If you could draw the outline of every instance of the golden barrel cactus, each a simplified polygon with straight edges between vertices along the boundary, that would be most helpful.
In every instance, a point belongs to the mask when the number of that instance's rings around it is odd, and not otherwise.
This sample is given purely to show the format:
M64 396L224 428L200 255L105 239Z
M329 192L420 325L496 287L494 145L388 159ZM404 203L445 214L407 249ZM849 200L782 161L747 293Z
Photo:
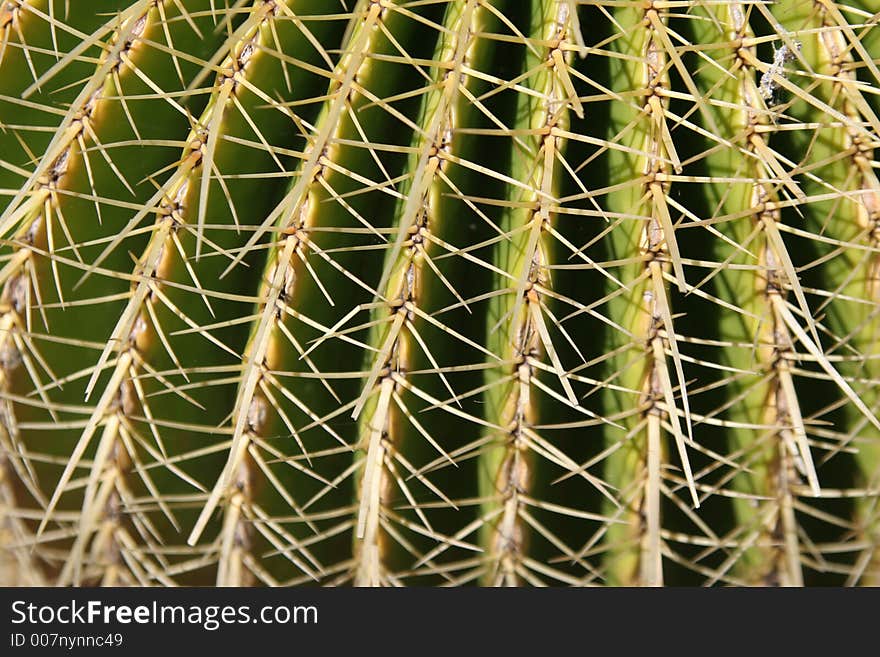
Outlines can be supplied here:
M763 585L880 584L880 195L874 151L880 139L880 4L856 0L2 0L0 10L0 570L4 583L79 585Z

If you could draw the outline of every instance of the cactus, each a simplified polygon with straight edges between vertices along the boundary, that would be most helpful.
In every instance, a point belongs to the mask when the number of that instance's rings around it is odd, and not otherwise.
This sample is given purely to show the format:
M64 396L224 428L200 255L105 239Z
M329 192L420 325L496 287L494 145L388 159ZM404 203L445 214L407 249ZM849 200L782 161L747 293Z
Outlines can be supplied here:
M880 192L873 152L880 139L878 6L858 0L688 0L684 2L577 0L99 0L2 0L0 17L0 580L7 584L126 585L585 586L880 584L880 369L876 345L880 343Z

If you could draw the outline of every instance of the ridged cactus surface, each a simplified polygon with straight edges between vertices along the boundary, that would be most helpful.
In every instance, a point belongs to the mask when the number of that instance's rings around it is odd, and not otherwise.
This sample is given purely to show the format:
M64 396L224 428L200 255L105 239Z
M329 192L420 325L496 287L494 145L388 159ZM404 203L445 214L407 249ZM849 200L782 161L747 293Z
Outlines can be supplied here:
M880 585L880 191L874 149L880 146L880 2L856 0L1 0L0 22L0 580L13 585L584 585Z

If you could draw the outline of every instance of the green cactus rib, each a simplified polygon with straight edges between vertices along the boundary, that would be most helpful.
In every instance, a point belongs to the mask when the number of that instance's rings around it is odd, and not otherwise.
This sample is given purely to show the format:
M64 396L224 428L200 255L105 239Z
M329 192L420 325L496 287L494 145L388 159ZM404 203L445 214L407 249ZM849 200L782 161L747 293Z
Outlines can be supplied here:
M543 354L562 389L561 396L571 407L580 407L567 371L559 360L550 335L546 303L553 295L548 267L552 262L552 247L559 234L552 227L560 184L559 172L569 112L583 113L569 73L569 61L576 44L570 3L547 1L533 5L525 71L519 83L535 93L519 96L514 129L518 137L512 162L511 179L521 182L513 191L514 204L504 212L501 227L507 237L494 245L495 292L489 303L487 344L494 360L486 371L486 421L492 439L482 455L480 465L482 509L481 546L484 552L483 579L488 584L509 586L530 578L526 547L529 499L539 458L570 472L577 469L577 464L550 444L536 429L540 395L548 390L536 384Z
M327 57L326 52L316 52L310 38L315 38L287 3L260 2L235 32L227 59L221 64L211 100L191 134L179 168L162 188L153 235L141 262L140 281L115 329L120 336L149 330L130 347L128 352L163 351L164 366L188 380L182 385L174 385L156 371L162 369L163 359L154 353L146 372L131 372L130 381L147 378L160 393L167 393L161 404L159 418L162 422L191 423L179 430L211 434L227 419L227 406L216 403L219 398L231 401L243 336L228 332L229 324L240 323L242 305L249 307L258 301L251 283L236 273L227 277L222 291L203 288L203 281L216 281L225 262L242 243L240 221L268 209L267 198L278 183L265 174L233 196L224 180L276 168L285 173L279 157L290 152L295 140L289 138L290 112L272 101L272 88L282 80L290 104L310 96L324 77L309 68ZM241 569L229 539L194 551L194 555L219 553L218 583L240 583ZM234 376L221 381L192 381L177 354L194 363L217 363L217 368ZM302 17L328 9L328 2L290 2ZM144 403L146 426L153 431L156 422ZM273 50L297 62L288 70ZM179 456L188 461L200 458L197 449ZM174 332L166 328L175 318L185 326ZM185 479L207 495L207 490L189 476ZM212 254L199 253L201 243L209 244ZM204 555L195 557L190 567L198 567ZM176 442L178 451L186 441L182 435ZM205 184L209 170L215 186ZM271 110L260 110L266 103L272 103ZM212 217L212 225L205 225L205 217Z
M880 129L877 6L858 0L107 0L0 0L0 428L0 583L48 585L382 586L729 585L744 586L875 585L880 583L880 374L877 370L880 190L876 158Z
M66 21L58 21L44 1L6 2L0 8L0 104L3 118L0 150L3 154L0 184L9 195L29 173L22 167L55 129L64 111L47 103L48 94L32 94L29 101L22 96L55 60L47 55L80 40L88 47L89 41L80 29L93 29L96 17L72 17ZM39 585L48 584L40 569L41 563L33 548L33 529L27 522L37 514L20 508L21 498L28 496L42 507L47 503L36 474L37 466L32 460L33 453L23 447L14 404L10 396L3 399L4 426L0 435L3 452L0 474L4 512L0 522L4 533L3 544L13 546L11 552L14 576L9 581ZM44 268L36 266L41 255L26 248L11 251L0 274L4 283L18 280L20 284L11 283L4 296L2 315L3 336L0 351L3 355L2 388L7 395L20 395L33 389L43 372L52 377L52 371L36 346L31 302L24 295L35 293L38 273ZM65 81L75 81L95 67L93 62L78 62L66 71ZM103 33L112 32L112 27L105 24L98 29ZM13 288L20 292L17 300L10 293ZM81 52L88 48L72 48Z
M410 157L412 176L399 206L399 216L395 222L396 241L388 255L390 265L381 302L371 311L376 337L369 342L379 347L366 364L369 374L351 415L359 419L363 447L358 460L362 462L358 493L358 515L355 536L355 585L373 586L389 583L394 569L387 566L396 548L413 549L392 523L434 539L431 549L456 543L453 539L438 534L425 512L418 508L408 480L412 475L442 501L456 504L417 469L419 450L412 442L428 442L432 451L454 464L445 447L423 426L418 405L428 386L409 372L436 369L445 394L456 396L438 361L459 348L468 349L468 338L445 326L453 344L426 340L436 327L437 285L444 286L464 304L456 289L463 282L446 262L438 264L434 259L445 251L440 245L456 238L454 205L445 195L456 190L454 169L466 145L463 137L454 137L471 104L464 93L468 79L463 74L464 67L478 67L482 53L492 41L478 38L490 14L481 1L469 0L449 4L434 59L445 67L437 76L438 83L425 93L419 131L415 136ZM385 500L393 500L397 489L415 508L416 518L406 520ZM418 552L420 564L433 565L431 559Z
M302 512L305 507L338 499L338 489L355 472L353 467L338 468L339 456L357 442L350 432L338 433L322 414L334 416L364 405L344 400L350 385L332 385L327 368L351 367L356 357L335 343L364 345L342 326L355 314L347 311L346 295L328 295L332 280L352 287L350 298L376 293L365 281L362 266L347 251L364 237L384 239L381 216L364 214L361 208L366 194L387 196L394 163L384 163L383 150L404 150L403 144L360 146L359 139L387 134L386 126L403 116L382 98L406 91L407 76L399 73L406 60L398 50L412 48L413 17L394 4L361 3L353 12L354 29L332 76L328 100L314 124L291 188L269 217L277 217L276 236L266 266L260 306L245 354L238 399L232 415L233 439L227 462L190 537L196 539L210 513L224 495L238 494L237 480L247 471L267 480L266 505L274 495L296 510L299 529L289 531L255 500L243 499L238 503L245 514L261 514L266 523L254 524L271 542L270 532L290 544L282 553L309 578L332 574L321 559L338 559L347 552L338 544L345 525L323 529ZM287 452L292 438L306 463L292 460L283 475L259 464ZM318 425L338 448L315 448L315 439L303 434L305 424ZM273 448L274 426L280 422L290 437ZM281 379L275 372L295 372L317 377ZM224 538L227 542L236 525L231 521L224 524ZM343 570L347 562L332 565ZM305 542L317 544L313 551Z
M21 336L20 314L10 311L7 303L2 306L3 320L3 337L0 343L3 365L0 375L0 385L5 393L2 405L3 426L0 430L0 444L4 453L0 462L0 541L6 548L0 560L4 581L16 584L33 585L46 585L47 581L30 546L33 532L19 508L22 495L16 490L23 487L34 499L44 500L30 462L22 452L12 402L9 396L22 387L23 377L13 375L14 364L24 361L17 355L26 349ZM41 42L47 43L54 37L49 23L28 10L31 4L5 3L0 8L0 27L2 34L0 41L0 78L5 118L10 104L15 101L30 79L36 77L29 50ZM15 149L16 137L24 126L9 123L3 121L0 137L0 149L4 154L0 179L3 187L27 176L26 170L6 159ZM28 254L20 255L18 265L8 261L2 270L14 272ZM11 74L16 68L30 76Z
M815 197L821 199L829 188L841 196L834 200L822 200L812 205L809 228L835 246L821 267L829 288L816 312L827 312L827 327L834 339L827 353L840 359L839 368L865 404L876 414L878 406L876 386L878 330L877 313L870 305L878 300L878 238L876 226L880 211L880 184L872 166L874 138L864 126L877 126L877 118L857 84L854 53L862 54L863 47L848 19L833 4L816 1L804 26L816 32L804 38L804 57L822 79L815 91L816 96L847 120L831 121L818 112L810 113L818 125L813 134L804 167L816 175L824 184L813 183ZM844 409L845 418L836 434L842 446L857 445L856 461L859 471L855 484L860 492L852 530L863 545L846 583L878 585L880 522L877 510L877 489L880 473L880 432L860 414Z
M89 416L90 411L65 405L82 401L82 396L49 399L49 391L67 381L67 394L73 391L93 343L85 338L106 326L124 280L111 270L112 284L77 286L77 270L84 267L97 243L114 232L113 224L130 203L104 202L134 192L125 174L135 179L147 175L166 153L157 149L123 174L107 153L108 146L128 140L136 121L143 123L148 115L159 121L171 123L180 105L151 90L159 83L174 88L168 73L173 70L170 54L146 45L148 38L159 42L192 27L182 22L173 28L165 27L165 12L155 5L143 4L125 12L118 31L112 34L97 69L65 114L43 158L7 208L7 230L16 229L13 256L4 269L4 322L11 330L4 336L11 354L19 354L7 367L8 391L17 395L21 403L12 409L19 423L14 438L18 451L55 453L66 443L46 440L45 427L71 434L79 422L60 419L61 410ZM116 493L130 494L122 477L126 455L111 455L107 428L99 455L105 462L94 465L92 479L75 487L85 487L84 520L73 549L77 555L97 527L90 514L97 491L97 479L108 459L117 460ZM66 466L67 474L48 501L41 493L32 497L47 512L37 531L37 541L81 456L74 451ZM79 307L83 302L94 307L91 327L64 322L67 307ZM49 417L44 420L21 408L22 397L34 393L43 401ZM79 558L68 559L59 581L79 578ZM66 352L65 371L56 371L47 364ZM55 541L77 533L65 527L53 533ZM137 104L124 98L151 92L151 98ZM120 268L127 258L118 252L108 264ZM115 567L111 567L101 581L116 582ZM106 504L113 486L105 484L101 489ZM46 335L41 335L37 327L41 319ZM38 307L40 320L32 319ZM97 428L86 424L86 433ZM45 384L40 370L50 379ZM167 13L179 14L176 6ZM30 419L28 429L21 420ZM130 535L121 539L132 543Z
M265 419L266 411L260 385L267 358L271 358L270 346L276 330L286 340L279 326L284 316L278 313L281 296L295 298L287 288L297 280L294 265L303 261L298 253L310 242L297 233L297 229L312 227L304 222L310 218L307 211L317 204L309 198L323 188L317 180L324 171L324 151L330 144L332 133L342 124L340 117L346 109L348 98L361 67L369 64L369 40L378 36L372 28L383 13L381 6L370 2L362 23L355 28L349 53L338 63L333 85L337 85L334 100L317 120L318 136L309 144L308 155L298 172L294 188L270 216L279 216L279 242L268 256L266 283L260 291L261 308L246 350L241 378L241 390L233 410L234 432L228 460L189 538L190 543L196 542L221 496L232 490L234 477L242 466L252 433L257 435ZM252 243L259 234L257 230L251 238ZM285 236L284 231L290 232L290 237Z
M64 116L64 111L50 103L49 95L32 90L36 81L46 77L45 67L62 69L65 73L61 78L64 84L74 82L94 71L94 62L89 51L94 49L94 39L80 30L94 28L96 15L67 17L63 20L51 15L53 5L49 4L49 15L45 0L32 0L28 2L4 2L0 11L0 67L3 73L0 83L0 105L3 109L4 122L0 137L0 149L4 154L0 167L0 187L13 194L27 174L21 166L36 152L40 151L46 146L42 142L56 130L58 121L55 117ZM54 51L61 53L67 48L71 49L63 58L66 67L47 54ZM113 30L113 26L105 24L98 28L98 34L105 35ZM63 92L59 96L67 98Z
M626 148L608 152L610 175L607 208L614 225L608 240L611 258L622 262L618 276L623 286L614 290L607 304L609 318L620 324L619 332L612 332L606 349L611 379L624 390L608 390L609 415L622 425L623 431L612 438L618 448L607 460L606 480L621 491L623 505L619 513L623 522L608 528L609 551L606 556L611 581L617 584L659 585L663 584L661 530L662 465L665 459L662 441L664 416L677 449L694 505L700 506L685 444L693 442L690 411L666 278L671 267L677 288L685 289L686 284L669 202L672 171L681 172L681 165L670 130L667 112L670 85L667 60L669 35L662 10L650 4L643 8L620 7L614 15L623 30L610 46L623 57L611 61L615 91L628 93L612 114L613 141ZM681 402L676 402L671 369L680 386ZM686 431L681 428L679 412L685 417ZM667 363L667 354L671 357L673 368Z
M728 384L740 402L724 416L738 454L742 454L744 473L734 476L734 487L745 496L735 501L739 546L716 571L716 578L726 578L731 567L736 581L751 584L775 582L784 585L802 584L801 547L794 515L795 488L803 475L809 480L813 495L818 492L818 482L791 371L794 341L777 304L789 288L783 263L789 258L777 227L781 217L777 178L778 158L771 145L773 121L759 90L753 36L746 19L747 7L739 3L706 11L723 30L717 41L731 44L722 60L733 75L719 75L717 71L707 71L702 80L711 93L722 131L719 137L730 141L735 147L706 157L708 174L731 182L708 196L720 231L729 240L718 252L723 262L739 265L745 271L721 270L715 279L724 299L736 299L735 312L724 309L720 337L730 343L719 363L733 373ZM740 108L733 112L723 111L724 102Z
M706 86L714 85L718 116L724 116L723 138L742 144L738 151L729 150L706 157L710 175L738 182L710 195L720 228L738 248L733 252L726 247L718 252L724 263L752 271L751 275L720 267L716 279L725 299L736 298L735 313L724 311L720 336L732 347L722 352L721 364L734 373L727 384L740 402L726 413L734 444L747 472L733 477L734 487L747 497L734 502L739 526L735 535L738 544L713 577L726 578L730 570L738 583L803 585L803 563L810 546L804 545L796 512L810 513L809 503L801 497L805 493L812 497L823 495L810 446L813 429L804 419L795 385L799 355L795 349L798 341L852 403L860 422L875 421L863 395L856 396L849 383L800 326L785 301L786 290L800 286L781 232L790 230L781 220L786 204L775 191L792 187L793 179L778 175L783 156L771 147L770 140L780 141L774 95L762 93L769 77L762 74L759 88L752 34L747 26L747 6L732 4L715 12L716 23L727 27L724 40L732 45L728 56L737 79L711 74L706 76ZM833 179L825 175L817 178L815 166L803 166L809 187L821 187L824 193ZM812 220L823 194L818 191L798 207ZM784 34L779 48L797 48L794 34ZM824 240L824 219L814 226L816 239ZM721 112L722 102L743 108L737 113ZM784 70L776 70L774 86L786 83ZM805 491L800 480L805 478L810 485ZM791 9L785 16L798 15Z

